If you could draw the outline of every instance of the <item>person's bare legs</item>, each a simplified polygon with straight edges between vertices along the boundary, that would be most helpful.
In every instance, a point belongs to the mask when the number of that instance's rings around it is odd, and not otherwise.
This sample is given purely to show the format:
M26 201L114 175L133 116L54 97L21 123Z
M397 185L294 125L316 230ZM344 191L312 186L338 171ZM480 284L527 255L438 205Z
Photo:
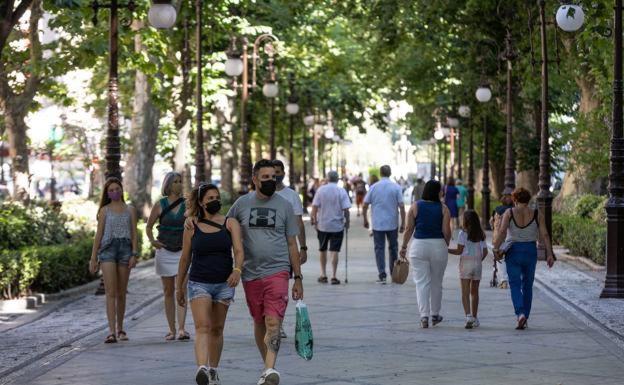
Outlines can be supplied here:
M212 304L212 310L210 313L210 332L208 342L208 353L210 367L217 368L219 364L223 348L223 333L224 325L227 315L228 309L228 305L218 302Z
M212 312L213 303L211 297L200 297L194 299L190 302L192 315L195 327L195 343L194 345L196 362L198 366L208 366L209 350L209 336L211 327L210 322L210 315Z
M117 332L124 331L123 326L125 314L127 289L128 285L130 270L127 265L117 264L117 304L116 308L117 310Z
M480 280L472 280L470 283L471 301L472 314L476 319L478 310L479 302L479 288Z
M321 277L327 277L326 271L327 259L327 251L320 251L320 257L321 273Z
M330 253L332 260L332 278L336 278L338 263L338 252L331 251Z
M267 347L264 341L266 334L266 328L265 323L259 323L254 321L254 331L255 341L261 355L263 362L267 361L266 360L267 352Z
M116 335L116 319L117 287L117 264L114 262L101 262L101 268L104 281L106 300L106 312L110 334Z
M264 338L264 342L266 351L265 360L265 369L274 368L281 343L279 328L281 321L279 318L272 316L265 316L265 325L266 333Z
M170 333L175 337L176 329L175 322L176 302L174 297L175 291L175 276L171 277L161 277L163 287L164 297L164 304L166 317Z
M186 317L187 313L187 302L184 306L180 306L176 304L176 308L177 318L179 328L178 335L180 335L186 333L185 326ZM188 274L184 282L182 287L186 287L188 283ZM175 334L175 327L174 330L174 336ZM174 283L175 285L175 281L174 279Z
M469 279L461 279L461 285L462 303L464 310L464 314L467 315L472 314L471 311L470 304L471 280Z

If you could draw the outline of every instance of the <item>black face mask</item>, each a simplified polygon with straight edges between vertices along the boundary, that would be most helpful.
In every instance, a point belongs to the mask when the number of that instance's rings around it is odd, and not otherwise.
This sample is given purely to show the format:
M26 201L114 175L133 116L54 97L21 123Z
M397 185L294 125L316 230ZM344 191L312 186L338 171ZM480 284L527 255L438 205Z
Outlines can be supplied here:
M269 197L273 195L275 193L276 189L276 184L277 184L275 180L267 180L261 182L260 192L264 195Z
M284 181L285 177L285 175L280 175L282 176L276 176L276 181L279 185L280 184Z
M221 210L222 206L220 200L214 200L209 202L205 205L205 209L209 214L213 215L217 213Z

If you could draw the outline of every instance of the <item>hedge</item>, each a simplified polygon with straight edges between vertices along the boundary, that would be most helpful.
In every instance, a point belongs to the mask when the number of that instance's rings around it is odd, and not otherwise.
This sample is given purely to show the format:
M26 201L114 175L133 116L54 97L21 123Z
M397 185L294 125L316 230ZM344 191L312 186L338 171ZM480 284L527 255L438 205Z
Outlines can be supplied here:
M563 214L554 214L552 232L553 242L567 248L571 254L589 258L596 263L601 265L605 265L606 241L606 237L607 229L605 224L598 223L590 218ZM588 216L592 210L585 209Z

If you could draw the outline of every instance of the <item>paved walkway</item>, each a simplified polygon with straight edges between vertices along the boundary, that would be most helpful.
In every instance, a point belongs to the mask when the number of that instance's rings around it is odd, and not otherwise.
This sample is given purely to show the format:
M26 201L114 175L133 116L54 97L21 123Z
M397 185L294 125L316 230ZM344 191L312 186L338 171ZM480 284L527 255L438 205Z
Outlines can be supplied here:
M282 374L282 384L295 385L330 384L334 385L413 384L621 384L624 376L624 351L618 344L617 338L563 302L549 290L536 289L530 329L517 332L508 291L482 286L480 312L481 328L464 330L457 274L457 259L451 255L445 279L443 311L445 321L433 329L419 329L414 286L410 281L404 285L377 285L371 239L355 215L349 237L349 281L348 285L332 286L317 284L318 256L313 250L304 269L305 298L310 310L315 339L314 359L308 363L297 356L294 347L294 305L290 304L284 326L290 337L283 342L277 368ZM103 301L90 295L80 298L40 320L0 334L0 361L6 375L0 375L0 384L194 384L193 342L165 342L166 325L160 301L150 302L161 284L148 268L134 276L130 289L135 313L126 326L131 341L112 345L103 345L105 319ZM220 372L223 384L255 384L262 367L253 339L252 324L246 308L243 292L240 288L226 324L225 345ZM311 231L307 237L312 250L318 244ZM27 344L36 345L35 354L27 352ZM340 278L344 279L344 258L340 264ZM560 263L557 267L568 272L572 267ZM22 364L21 370L13 371L15 361ZM484 268L484 284L489 278L489 270ZM27 343L21 345L18 336L24 337ZM540 274L546 277L546 272L540 267ZM612 305L621 308L622 301Z

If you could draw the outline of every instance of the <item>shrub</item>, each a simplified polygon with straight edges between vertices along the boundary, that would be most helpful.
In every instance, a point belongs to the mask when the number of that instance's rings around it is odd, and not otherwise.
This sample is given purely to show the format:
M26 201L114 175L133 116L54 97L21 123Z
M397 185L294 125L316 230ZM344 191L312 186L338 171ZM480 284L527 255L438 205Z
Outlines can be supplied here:
M41 264L39 268L39 273L32 283L32 289L40 292L51 293L70 288L91 281L93 278L88 269L88 265L93 243L92 239L84 238L70 244L48 246L28 249L25 253L30 253L34 259L40 260Z
M589 218L594 211L604 203L604 197L598 195L586 194L578 197L575 203L574 208L574 214L580 217Z
M569 249L570 253L575 255L587 257L598 264L604 265L605 261L606 245L606 225L597 223L590 219L571 215L554 214L553 219L553 227L552 229L553 243L562 245Z
M57 207L52 207L45 203L32 203L26 206L18 202L12 202L8 201L0 204L0 249L11 249L15 250L25 246L58 244L66 242L69 235L65 227L67 217L60 212Z

